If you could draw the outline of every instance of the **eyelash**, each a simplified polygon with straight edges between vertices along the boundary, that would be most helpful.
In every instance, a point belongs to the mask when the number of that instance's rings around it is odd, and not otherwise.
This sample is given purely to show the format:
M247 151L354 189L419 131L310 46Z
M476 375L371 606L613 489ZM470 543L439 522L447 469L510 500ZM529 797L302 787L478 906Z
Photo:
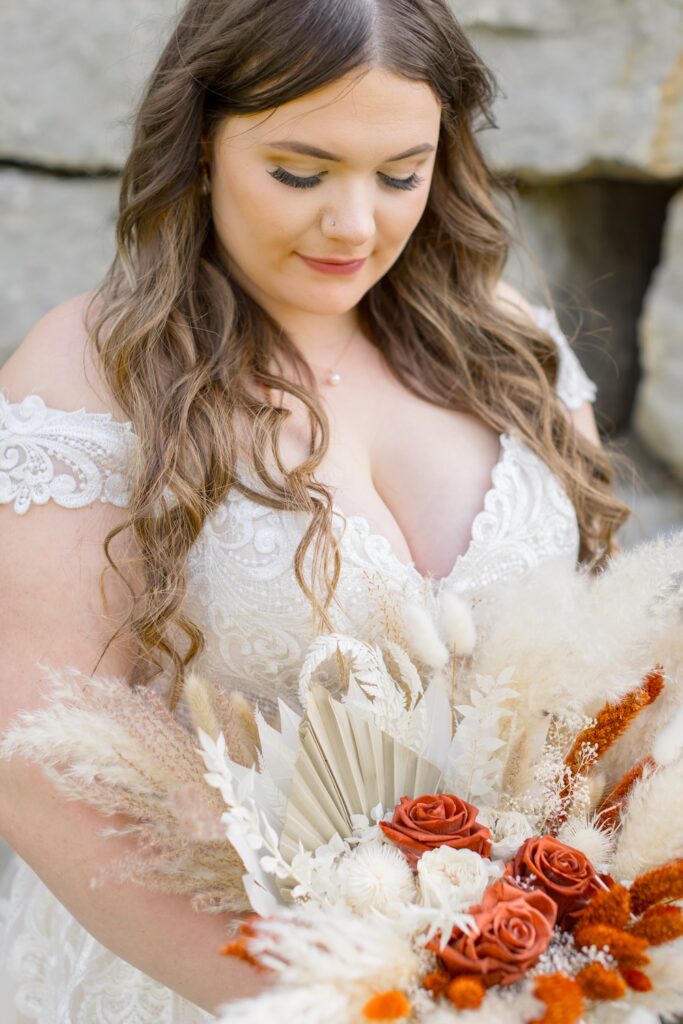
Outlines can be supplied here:
M275 179L287 185L298 188L310 188L315 186L322 180L319 175L303 178L293 175L281 167L278 166L275 171L267 172ZM416 173L412 173L408 179L396 179L386 175L380 175L387 185L397 190L409 191L415 189L423 182L423 178Z

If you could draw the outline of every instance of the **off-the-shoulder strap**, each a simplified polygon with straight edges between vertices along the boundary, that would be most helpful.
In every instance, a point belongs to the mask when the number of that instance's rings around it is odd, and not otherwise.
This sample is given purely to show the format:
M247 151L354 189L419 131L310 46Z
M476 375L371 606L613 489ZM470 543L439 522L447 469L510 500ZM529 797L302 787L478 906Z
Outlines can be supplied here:
M12 503L17 514L25 515L32 503L45 504L51 499L65 508L81 508L95 501L108 502L124 508L129 500L132 470L137 449L137 439L131 422L116 422L110 413L95 413L84 410L66 411L48 406L38 394L30 394L17 403L10 403L6 394L0 388L0 504Z
M532 305L538 325L548 332L556 343L559 351L559 372L556 388L557 394L567 408L576 409L585 401L594 402L597 395L597 387L584 370L577 356L570 346L568 339L561 329L554 309L541 305Z

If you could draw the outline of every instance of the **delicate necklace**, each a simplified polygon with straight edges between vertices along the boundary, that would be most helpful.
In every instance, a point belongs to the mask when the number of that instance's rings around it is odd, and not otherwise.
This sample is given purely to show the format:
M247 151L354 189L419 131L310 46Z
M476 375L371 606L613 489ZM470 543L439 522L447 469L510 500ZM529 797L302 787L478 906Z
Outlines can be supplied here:
M337 386L341 383L342 379L341 375L336 368L348 349L357 332L356 326L340 354L333 364L328 368L324 379L324 383L330 386Z

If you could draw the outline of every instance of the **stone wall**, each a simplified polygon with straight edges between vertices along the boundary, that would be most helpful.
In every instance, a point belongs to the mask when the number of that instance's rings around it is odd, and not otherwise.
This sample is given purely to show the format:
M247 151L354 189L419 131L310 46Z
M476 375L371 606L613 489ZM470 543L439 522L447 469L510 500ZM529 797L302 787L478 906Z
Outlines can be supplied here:
M541 283L545 274L562 323L599 388L598 419L604 431L633 453L644 474L640 492L624 480L624 495L637 507L644 524L625 535L628 541L683 521L683 498L674 477L683 478L683 416L679 398L683 384L683 39L682 0L487 0L453 0L455 13L496 76L502 90L495 108L498 130L482 132L481 142L493 166L516 182L515 220L521 242L512 252L505 276L534 301L543 301ZM0 278L3 282L3 317L0 323L0 362L9 354L40 315L66 297L90 288L99 280L113 254L118 177L127 150L134 100L171 27L177 0L72 0L56 5L47 0L8 0L0 9Z

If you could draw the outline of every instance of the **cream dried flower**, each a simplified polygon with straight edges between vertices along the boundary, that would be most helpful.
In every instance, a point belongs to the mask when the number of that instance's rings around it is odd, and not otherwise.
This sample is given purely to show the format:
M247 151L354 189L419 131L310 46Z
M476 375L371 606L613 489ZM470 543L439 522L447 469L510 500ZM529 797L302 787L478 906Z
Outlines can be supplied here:
M405 858L396 848L380 840L361 844L338 863L337 875L338 893L354 911L361 912L371 908L383 913L389 912L393 906L404 904L415 900L416 888L412 871Z
M444 908L451 912L465 911L474 904L479 902L492 877L499 877L500 869L489 860L470 850L442 846L422 854L417 864L417 869L422 901L425 906L437 908Z

